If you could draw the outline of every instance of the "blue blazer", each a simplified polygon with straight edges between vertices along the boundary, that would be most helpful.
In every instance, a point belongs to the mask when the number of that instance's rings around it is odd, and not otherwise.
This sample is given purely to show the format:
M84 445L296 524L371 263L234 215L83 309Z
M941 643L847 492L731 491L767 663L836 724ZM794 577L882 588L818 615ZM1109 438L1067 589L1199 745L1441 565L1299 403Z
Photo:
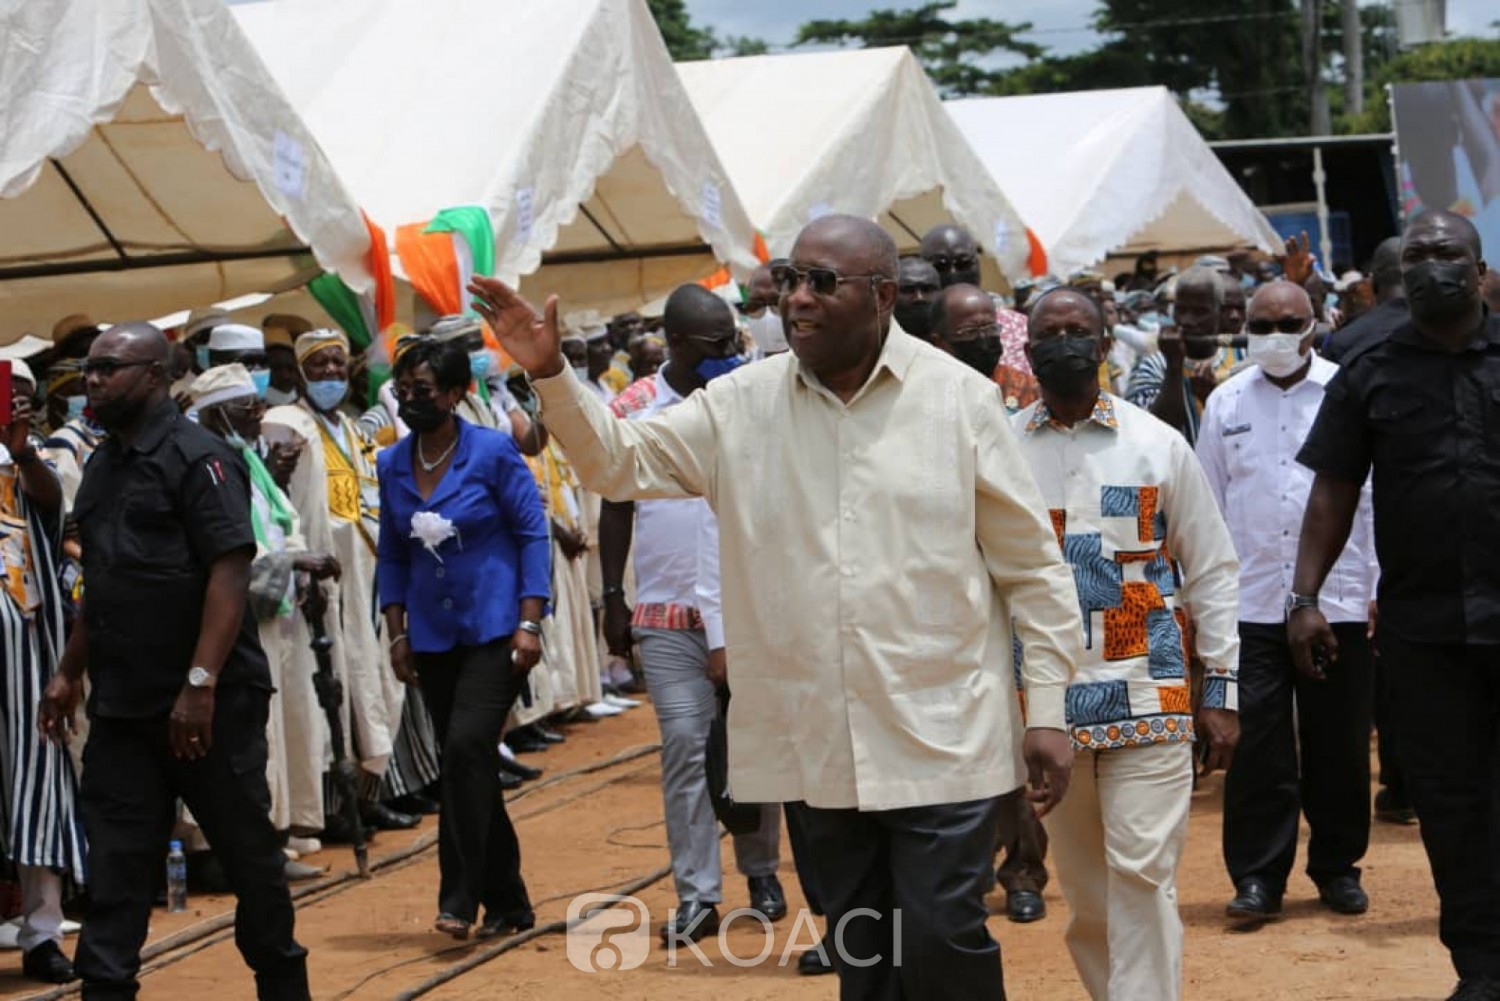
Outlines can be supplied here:
M458 646L476 645L511 636L518 626L522 598L550 598L551 553L548 529L540 492L530 471L509 434L478 427L457 419L458 437L452 461L430 497L424 502L417 489L414 473L415 434L382 451L377 460L381 508L377 579L380 606L405 605L410 648L417 653L440 653ZM456 531L432 552L412 534L412 516L421 511L435 512L452 522Z

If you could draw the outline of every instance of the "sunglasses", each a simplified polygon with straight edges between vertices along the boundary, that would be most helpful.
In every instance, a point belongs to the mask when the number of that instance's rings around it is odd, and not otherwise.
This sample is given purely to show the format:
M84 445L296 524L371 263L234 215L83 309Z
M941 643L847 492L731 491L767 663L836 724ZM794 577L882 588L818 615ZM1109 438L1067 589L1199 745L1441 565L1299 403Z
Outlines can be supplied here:
M154 361L145 360L125 361L110 358L86 359L80 368L84 376L95 375L108 378L125 369L153 365Z
M823 297L830 297L836 294L839 285L845 282L859 280L868 280L872 287L892 280L884 276L868 274L842 276L831 269L815 267L804 270L788 265L782 265L771 269L771 277L779 293L784 296L792 295L804 281L814 294Z
M961 254L952 256L938 255L927 260L938 272L963 271L973 270L978 265L978 258L973 255L965 255Z
M984 340L998 340L1000 336L1000 328L998 323L992 321L987 323L973 325L955 330L949 340L953 342L962 342Z
M1247 332L1252 334L1265 335L1274 333L1291 334L1305 334L1313 321L1311 317L1298 317L1292 316L1273 320L1260 319L1248 321L1245 326Z

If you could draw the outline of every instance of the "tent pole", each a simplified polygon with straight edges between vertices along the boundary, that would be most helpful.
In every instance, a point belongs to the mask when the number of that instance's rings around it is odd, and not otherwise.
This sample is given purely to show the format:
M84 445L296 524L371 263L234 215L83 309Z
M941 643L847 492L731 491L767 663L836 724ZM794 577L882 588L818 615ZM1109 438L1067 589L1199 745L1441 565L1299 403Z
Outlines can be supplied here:
M1329 210L1326 194L1326 173L1324 168L1321 145L1314 145L1313 150L1313 177L1316 193L1317 215L1319 234L1319 253L1322 267L1331 274L1335 263L1331 260L1332 246L1329 222Z
M123 246L104 222L90 201L84 194L59 160L51 157L50 162L87 214L118 256L122 259L129 259L129 255Z

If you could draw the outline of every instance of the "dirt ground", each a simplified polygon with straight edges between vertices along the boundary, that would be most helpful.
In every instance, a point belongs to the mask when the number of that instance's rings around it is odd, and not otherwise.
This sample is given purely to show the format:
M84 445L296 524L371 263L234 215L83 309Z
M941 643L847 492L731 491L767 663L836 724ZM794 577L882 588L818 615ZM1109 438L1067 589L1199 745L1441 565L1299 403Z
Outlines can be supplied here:
M1230 930L1222 911L1230 890L1220 857L1220 782L1207 780L1195 796L1189 844L1178 882L1186 929L1185 996L1194 999L1349 999L1395 1001L1444 998L1454 979L1437 937L1435 897L1416 829L1376 825L1363 879L1373 904L1363 918L1336 917L1319 906L1313 886L1299 873L1289 889L1285 919L1249 934ZM658 738L649 706L612 719L570 728L568 742L526 759L547 771L512 802L539 926L566 918L569 902L584 891L611 892L658 872L667 864L657 756L651 752L599 768L623 752L642 751ZM644 965L626 971L582 972L569 963L565 936L555 931L513 947L423 996L448 1001L490 999L581 1001L672 998L676 1001L835 998L834 977L801 978L795 972L795 953L812 942L806 925L794 931L801 900L788 849L783 845L782 879L793 911L768 942L760 925L740 921L723 934L731 955L745 962L765 950L770 957L757 966L734 966L712 939L701 947L708 966L686 950L669 957L653 933L675 902L668 876L638 892L654 929ZM299 903L297 934L310 953L313 994L320 1001L400 998L443 970L498 948L497 943L459 944L431 933L438 873L434 850L380 870L369 882L346 881ZM1047 894L1050 916L1035 925L1016 926L997 916L990 928L1003 944L1008 995L1017 999L1084 999L1062 938L1068 913L1054 882ZM236 1001L255 997L252 980L226 930L166 955L173 961L143 976L142 999L207 998ZM185 915L154 914L150 943L193 934L232 912L232 900L198 896ZM0 956L0 999L55 997L19 978L19 953ZM419 831L382 834L372 850L377 861L431 841L431 819ZM727 852L723 913L746 902L745 885ZM330 866L335 877L353 868L348 849L331 847L309 861ZM1003 909L1003 894L991 897L992 911Z

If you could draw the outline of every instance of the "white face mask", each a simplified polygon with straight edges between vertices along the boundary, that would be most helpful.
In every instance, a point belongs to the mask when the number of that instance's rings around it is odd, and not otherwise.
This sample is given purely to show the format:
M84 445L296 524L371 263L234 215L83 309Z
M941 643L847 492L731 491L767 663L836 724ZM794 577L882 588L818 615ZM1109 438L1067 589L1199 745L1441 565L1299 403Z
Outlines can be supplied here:
M1252 334L1247 337L1247 354L1250 361L1260 367L1266 375L1276 378L1285 378L1299 371L1306 361L1306 357L1301 350L1301 344L1307 332L1299 334L1291 333Z
M746 322L754 342L763 354L774 354L788 349L782 318L775 310L767 307L760 317L746 317Z

